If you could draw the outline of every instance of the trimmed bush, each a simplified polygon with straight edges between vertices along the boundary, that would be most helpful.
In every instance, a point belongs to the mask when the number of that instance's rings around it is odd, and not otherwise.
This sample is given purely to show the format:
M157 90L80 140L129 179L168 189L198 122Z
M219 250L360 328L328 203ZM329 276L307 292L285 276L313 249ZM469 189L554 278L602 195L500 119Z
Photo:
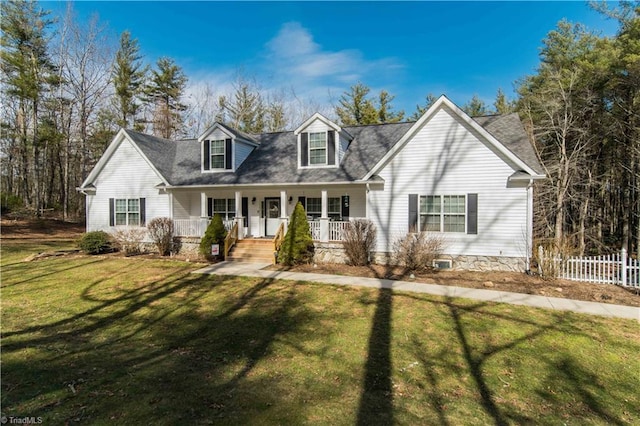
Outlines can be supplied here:
M215 214L210 222L200 243L200 253L209 260L220 259L224 259L223 247L224 249L224 243L227 233L222 218L219 214ZM218 257L211 255L211 246L214 244L219 244L220 250Z
M397 263L404 266L407 270L416 272L429 270L433 270L433 261L442 254L445 244L444 238L440 235L426 232L410 233L394 242L393 245L394 256Z
M78 246L81 250L87 254L95 255L98 254L108 252L112 250L111 238L109 234L103 231L93 231L84 234L78 242Z
M163 256L169 255L171 251L173 242L174 227L174 223L172 219L167 217L159 217L151 220L147 225L148 234L155 244L160 255Z
M146 232L145 228L131 227L118 229L112 234L117 247L127 256L136 255L143 252L143 247L142 243Z
M355 219L349 223L344 232L344 237L343 245L347 259L348 264L356 266L367 266L370 262L370 253L375 248L377 235L377 231L373 222L367 219Z
M296 264L309 263L313 260L314 252L314 245L305 211L301 203L298 202L289 220L289 226L283 242L277 257L278 262L290 266Z

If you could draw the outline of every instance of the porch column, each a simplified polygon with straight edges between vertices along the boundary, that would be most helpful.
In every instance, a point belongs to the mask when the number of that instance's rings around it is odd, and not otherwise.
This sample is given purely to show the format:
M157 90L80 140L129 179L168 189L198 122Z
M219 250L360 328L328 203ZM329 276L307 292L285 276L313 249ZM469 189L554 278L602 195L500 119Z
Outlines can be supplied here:
M280 202L281 206L280 211L280 222L285 224L284 225L284 230L286 233L288 225L287 204L287 194L285 190L281 190L283 191L280 191Z
M201 192L201 218L206 218L207 216L207 199L206 194L205 192Z
M242 191L235 191L235 217L234 221L238 228L238 240L243 239L244 235L244 219L242 215Z
M321 206L320 229L320 241L325 242L329 242L329 229L328 206L328 195L327 190L321 190Z

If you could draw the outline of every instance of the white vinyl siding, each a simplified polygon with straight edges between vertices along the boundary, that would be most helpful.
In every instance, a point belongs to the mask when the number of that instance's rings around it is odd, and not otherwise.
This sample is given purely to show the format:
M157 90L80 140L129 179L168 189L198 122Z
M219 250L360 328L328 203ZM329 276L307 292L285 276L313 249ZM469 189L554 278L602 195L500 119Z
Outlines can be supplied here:
M171 217L170 196L160 191L155 187L163 181L126 137L120 144L93 183L96 187L96 194L86 196L87 231L108 230L113 229L109 226L110 216L109 199L136 199L145 198L145 223L156 217Z
M235 153L234 160L235 169L237 170L240 166L251 153L255 147L252 145L238 141L239 140L235 139L233 144Z
M384 184L372 185L368 195L367 216L375 223L378 230L378 251L390 253L393 241L408 232L408 194L443 195L478 194L477 215L477 235L458 232L443 233L446 243L445 253L450 255L499 256L523 257L526 250L527 208L527 189L508 187L508 178L515 170L479 135L444 106L428 121L380 171L378 175ZM447 226L451 229L462 229L462 220L451 211Z

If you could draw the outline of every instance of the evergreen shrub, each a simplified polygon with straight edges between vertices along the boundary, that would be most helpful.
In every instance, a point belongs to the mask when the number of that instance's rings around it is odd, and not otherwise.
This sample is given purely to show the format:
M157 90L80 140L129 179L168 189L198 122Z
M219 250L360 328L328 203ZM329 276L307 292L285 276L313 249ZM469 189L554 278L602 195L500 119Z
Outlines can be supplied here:
M311 263L314 255L314 244L304 208L300 202L298 202L289 220L288 229L277 257L278 262L289 266L297 264Z
M88 232L83 235L78 242L78 246L81 250L87 254L95 255L98 254L108 252L112 250L111 239L110 235L103 231L91 231L93 232Z
M224 247L224 243L227 233L222 218L219 214L215 214L210 222L200 243L200 253L209 260L223 259L224 255L223 251ZM211 246L214 244L219 244L220 250L218 257L211 255Z

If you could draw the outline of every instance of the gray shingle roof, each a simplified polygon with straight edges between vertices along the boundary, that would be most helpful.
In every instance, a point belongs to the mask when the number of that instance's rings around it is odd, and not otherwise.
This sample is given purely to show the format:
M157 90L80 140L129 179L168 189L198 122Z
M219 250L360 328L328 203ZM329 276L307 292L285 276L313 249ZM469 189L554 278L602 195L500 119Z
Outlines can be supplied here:
M343 127L354 138L338 168L298 168L297 139L293 132L270 133L259 135L249 135L235 131L236 136L259 143L256 148L235 172L201 173L201 151L200 144L196 139L177 141L172 141L128 130L128 134L170 185L179 186L271 183L278 184L350 182L362 179L405 134L413 126L413 122L377 125ZM510 114L502 116L478 117L474 119L520 159L541 174L541 167L517 114Z
M538 173L543 174L543 168L540 163L529 138L517 113L512 113L504 115L498 115L478 117L472 117L479 124L522 161Z
M169 181L172 171L173 165L173 161L176 155L177 142L149 135L131 130L126 130L126 132L131 139L145 155L163 177Z

